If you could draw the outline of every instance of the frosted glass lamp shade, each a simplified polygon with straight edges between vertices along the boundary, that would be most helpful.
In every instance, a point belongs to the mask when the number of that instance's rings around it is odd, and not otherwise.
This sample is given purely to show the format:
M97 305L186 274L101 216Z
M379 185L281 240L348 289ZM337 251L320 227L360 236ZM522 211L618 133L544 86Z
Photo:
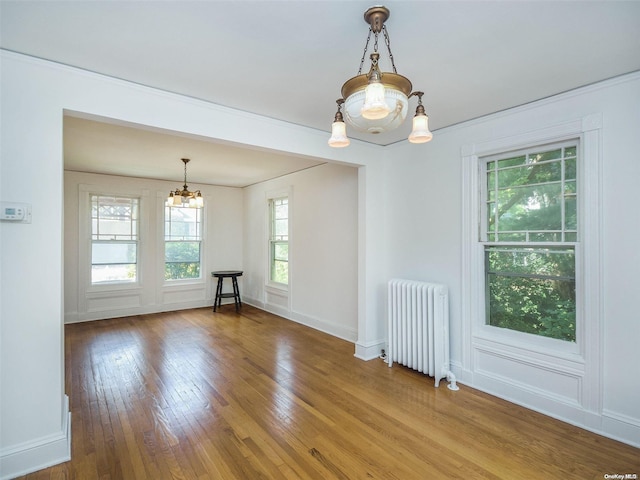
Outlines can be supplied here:
M332 134L327 143L332 147L339 148L348 146L350 143L350 141L346 135L346 126L344 122L340 121L336 121L332 123Z
M365 119L372 120L377 120L382 119L388 116L391 110L386 101L384 85L378 81L374 81L369 83L365 89L365 99L361 109L361 114Z
M408 138L409 142L414 143L426 143L432 139L433 135L429 130L428 123L428 116L423 114L416 114L413 119L413 128L411 133Z

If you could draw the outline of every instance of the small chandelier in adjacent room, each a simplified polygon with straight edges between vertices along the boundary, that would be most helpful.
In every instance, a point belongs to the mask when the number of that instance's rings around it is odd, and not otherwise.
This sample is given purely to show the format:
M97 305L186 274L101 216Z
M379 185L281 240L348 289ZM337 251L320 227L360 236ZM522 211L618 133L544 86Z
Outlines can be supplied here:
M188 191L187 180L187 163L191 160L186 158L181 159L184 164L184 183L182 191L178 187L175 191L171 191L167 199L167 206L176 206L196 208L202 208L204 204L202 195L199 189L194 192Z
M332 127L332 135L328 142L331 147L345 147L349 145L344 118L356 130L375 134L390 131L401 125L407 116L408 106L408 99L414 96L418 96L418 105L413 121L413 129L408 138L411 143L425 143L433 138L428 126L428 117L422 104L423 92L418 91L412 92L412 84L409 79L397 73L393 56L391 52L389 36L384 22L389 18L390 10L383 6L373 6L365 12L364 19L370 25L369 32L357 76L350 79L341 87L342 98L337 100L338 108ZM381 72L379 66L378 37L381 32L383 34L393 72ZM372 33L374 34L374 51L370 54L371 66L368 73L362 75L362 70ZM344 105L344 117L341 109Z

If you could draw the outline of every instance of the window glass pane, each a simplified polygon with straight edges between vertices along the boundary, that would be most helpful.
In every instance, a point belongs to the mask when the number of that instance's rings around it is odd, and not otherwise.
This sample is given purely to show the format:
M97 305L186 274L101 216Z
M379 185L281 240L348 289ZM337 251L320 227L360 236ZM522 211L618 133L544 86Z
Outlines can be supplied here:
M184 242L176 241L174 242L165 242L165 280L189 279L200 278L200 260L201 246L200 242Z
M565 241L568 242L576 242L577 240L577 232L566 232L565 235Z
M105 264L127 264L136 263L137 251L137 243L111 242L92 242L92 265Z
M567 181L565 184L565 194L575 194L577 193L577 189L575 180L573 181Z
M487 323L493 326L575 342L576 309L575 294L575 256L573 248L524 248L486 247L485 252L487 269L488 307Z
M281 204L276 204L275 209L275 218L278 219L286 219L288 216L288 203L279 203Z
M92 284L115 282L135 282L137 275L137 264L124 264L110 265L106 264L104 265L92 265L91 276L91 280Z
M137 240L138 207L140 201L136 198L91 195L91 213L92 239L97 240Z
M577 205L575 196L565 196L565 229L569 230L573 230L577 229Z
M288 260L288 243L278 243L274 244L274 251L273 256L275 260L289 261Z
M288 284L288 262L282 261L277 261L277 260L273 262L272 273L272 281L284 284Z
M287 219L281 220L283 219L276 219L274 223L275 230L274 234L276 238L282 239L286 239L287 236L288 238L288 221Z
M202 209L197 208L181 207L171 206L173 207L165 207L165 240L201 240L201 213Z
M575 157L572 159L566 159L565 162L565 179L576 179L577 166Z
M165 242L165 262L200 262L200 242Z
M516 232L508 233L500 232L497 238L499 241L506 242L522 242L527 241L527 236L526 232Z
M165 263L165 280L195 279L200 278L200 263L188 262L177 262L175 263Z
M561 189L560 183L534 186L525 186L499 191L499 204L498 208L499 220L498 230L502 231L525 230L561 230L562 226L560 205Z
M518 165L522 165L524 164L526 160L526 156L522 155L517 157L509 158L498 161L498 169L502 168L514 166Z
M562 149L555 149L550 151L542 152L538 152L534 153L529 156L529 161L533 163L560 159L562 156Z
M562 233L560 232L532 232L529 236L529 241L534 242L558 242L562 241L561 237Z
M487 175L487 184L488 200L490 201L494 200L495 190L495 172L489 172Z
M562 166L560 162L549 162L551 163L531 164L516 168L505 169L498 172L498 187L503 188L524 185L530 185L551 182L558 182L562 180Z

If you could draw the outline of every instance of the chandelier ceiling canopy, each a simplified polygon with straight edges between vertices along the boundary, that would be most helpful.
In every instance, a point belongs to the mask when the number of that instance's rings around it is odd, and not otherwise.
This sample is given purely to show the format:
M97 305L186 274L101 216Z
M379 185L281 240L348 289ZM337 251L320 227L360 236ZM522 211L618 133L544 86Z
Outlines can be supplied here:
M370 26L358 74L344 83L341 90L342 97L336 101L338 108L332 127L332 135L328 142L331 147L347 147L350 142L346 134L345 121L356 130L375 134L392 130L400 126L406 118L410 97L418 96L418 104L413 121L413 129L408 139L412 143L425 143L433 138L428 126L428 120L422 101L423 92L412 91L413 87L409 79L397 73L393 55L391 51L389 36L385 24L390 14L389 9L383 6L373 6L365 12L364 19ZM379 66L380 54L378 50L379 33L382 33L387 49L393 72L381 72ZM371 65L368 73L362 75L362 70L372 34L374 35L373 51L370 55Z
M174 191L170 192L166 202L167 206L172 206L196 208L203 208L204 202L200 190L193 192L189 191L187 184L187 163L191 160L186 158L181 159L184 164L184 184L182 190L178 188Z

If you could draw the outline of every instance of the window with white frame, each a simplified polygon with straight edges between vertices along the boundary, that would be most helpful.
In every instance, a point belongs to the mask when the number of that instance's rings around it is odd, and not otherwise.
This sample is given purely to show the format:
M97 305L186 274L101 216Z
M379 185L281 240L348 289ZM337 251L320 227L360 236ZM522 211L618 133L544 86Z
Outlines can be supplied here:
M480 238L484 251L486 325L572 342L576 342L576 248L578 244L578 227L577 142L573 141L480 158L482 204Z
M275 283L288 285L289 277L289 210L288 197L281 197L269 199L270 221L269 252L270 280Z
M138 277L139 199L119 196L90 194L89 198L91 206L91 284L99 284L129 282L136 282Z
M201 279L202 231L202 213L204 209L178 206L165 206L165 244L165 280Z

